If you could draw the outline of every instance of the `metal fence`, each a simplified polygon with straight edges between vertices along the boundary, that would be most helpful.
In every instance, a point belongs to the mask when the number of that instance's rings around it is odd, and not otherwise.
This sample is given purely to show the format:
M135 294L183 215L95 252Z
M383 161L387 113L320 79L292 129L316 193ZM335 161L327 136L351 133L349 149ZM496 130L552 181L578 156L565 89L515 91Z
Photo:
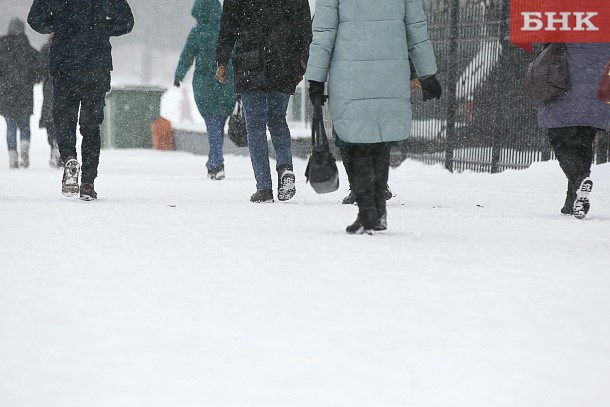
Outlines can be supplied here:
M429 32L434 45L439 68L438 77L443 86L444 94L440 100L423 103L420 94L415 94L413 100L413 115L414 119L411 137L393 152L393 164L398 165L408 157L430 163L442 163L450 171L462 171L467 169L477 171L498 172L508 168L517 169L528 167L532 162L551 159L552 154L545 129L538 127L536 119L536 108L521 94L521 85L527 66L535 54L529 53L509 43L509 1L462 3L458 0L453 0L442 7L428 9ZM608 133L601 133L596 142L596 162L608 162Z
M437 76L445 92L440 100L422 102L420 92L413 94L413 126L410 138L392 150L392 166L399 166L407 157L432 164L441 163L450 171L470 170L484 172L499 172L505 169L527 168L532 162L552 159L553 155L547 140L547 132L536 124L536 108L521 94L521 83L528 65L535 55L509 43L509 0L436 0L427 2L429 33L434 45L439 71ZM306 97L306 88L301 84L292 100L288 119L308 122L311 118L311 106ZM596 163L607 162L609 157L609 133L601 133L596 140Z

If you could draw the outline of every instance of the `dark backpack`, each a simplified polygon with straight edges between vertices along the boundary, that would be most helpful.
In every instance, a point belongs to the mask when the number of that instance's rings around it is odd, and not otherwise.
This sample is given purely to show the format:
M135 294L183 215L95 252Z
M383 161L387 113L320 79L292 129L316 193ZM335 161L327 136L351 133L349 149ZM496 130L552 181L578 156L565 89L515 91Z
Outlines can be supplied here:
M524 79L523 88L524 95L538 105L543 104L564 95L568 93L570 88L570 78L568 64L567 48L565 44L561 43L551 43L542 50L529 65Z

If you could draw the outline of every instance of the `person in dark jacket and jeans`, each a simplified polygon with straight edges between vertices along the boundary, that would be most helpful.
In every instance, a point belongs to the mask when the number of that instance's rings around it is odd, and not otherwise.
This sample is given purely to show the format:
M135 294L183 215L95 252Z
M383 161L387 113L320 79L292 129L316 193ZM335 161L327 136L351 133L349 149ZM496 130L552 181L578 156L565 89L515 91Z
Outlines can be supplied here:
M19 168L19 156L17 150L17 130L20 134L21 166L25 168L29 167L29 151L31 131L30 126L30 117L33 113L33 85L40 81L42 70L38 51L31 46L25 32L25 25L23 21L16 18L9 23L8 35L0 38L0 115L5 117L7 124L7 142L9 153L9 168Z
M580 219L584 218L590 209L589 194L594 186L590 176L593 157L593 144L597 131L610 129L610 106L598 100L596 94L602 73L610 57L610 43L567 43L568 67L570 74L570 89L567 94L541 105L538 110L538 122L541 127L547 128L551 146L568 181L565 203L561 210L562 214L571 214Z
M106 94L110 89L110 75L112 64L110 37L124 35L132 30L134 23L133 14L126 0L34 0L29 13L28 22L35 31L45 34L54 33L50 54L49 71L53 79L53 118L56 126L57 140L61 158L64 163L64 174L62 180L62 193L67 196L76 196L79 192L82 200L93 200L97 198L94 186L98 168L101 142L100 133ZM80 111L80 131L83 138L81 147L82 163L82 175L80 189L78 181L81 167L77 160L76 143L76 127Z
M286 120L286 114L289 98L302 78L305 71L308 50L312 35L310 10L308 0L224 0L221 25L216 48L217 78L222 84L227 82L227 66L232 55L235 89L236 93L241 94L246 121L249 151L256 181L257 191L251 197L251 202L273 202L272 181L270 171L266 130L268 126L276 156L276 169L278 173L278 201L290 200L296 193L291 147L291 136Z

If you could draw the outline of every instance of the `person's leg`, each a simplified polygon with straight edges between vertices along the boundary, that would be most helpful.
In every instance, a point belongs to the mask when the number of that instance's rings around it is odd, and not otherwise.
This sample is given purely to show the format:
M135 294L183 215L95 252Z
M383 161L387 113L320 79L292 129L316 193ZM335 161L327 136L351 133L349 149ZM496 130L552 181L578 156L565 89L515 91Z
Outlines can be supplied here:
M241 95L246 123L248 141L248 145L251 161L256 182L257 191L265 191L272 190L272 182L270 173L269 154L266 134L267 114L267 94L263 92L248 92Z
M291 134L286 119L287 109L290 96L291 95L277 92L271 92L267 94L268 107L267 114L267 124L275 151L276 159L276 169L285 167L293 169L291 146Z
M209 151L208 160L206 165L209 171L224 164L223 152L224 134L224 127L227 117L218 115L216 116L205 116L204 120L206 124L209 146Z
M14 169L19 168L18 154L17 149L17 123L15 119L11 117L5 117L6 122L7 126L7 142L9 158L9 168Z
M7 145L9 151L17 151L17 130L18 126L16 118L11 117L5 117L6 122L7 126Z
M71 78L64 72L54 76L53 83L53 118L55 125L57 143L61 158L64 163L68 161L68 159L77 157L76 146L76 128L80 103L80 100L76 91L76 84L72 83Z
M267 124L275 151L276 161L276 168L278 175L278 200L282 201L286 201L292 198L296 193L296 180L293 169L291 146L291 134L286 119L287 108L290 96L289 94L275 92L271 92L267 94L268 105L267 116Z
M387 217L386 206L390 160L390 146L386 143L379 143L374 145L374 153L373 157L374 163L375 200L376 204L378 219L377 225L381 231L386 228Z
M375 197L375 184L374 161L371 152L371 145L360 145L358 146L351 146L345 147L349 157L349 165L348 176L351 188L355 195L359 210L358 220L366 230L373 230L378 218L377 207Z
M99 158L100 154L101 142L100 128L104 118L105 95L110 88L110 73L105 71L90 73L82 73L89 76L83 78L83 83L81 89L81 107L79 124L82 137L81 151L82 161L82 171L81 184L89 184L93 185L98 173Z
M17 118L17 122L20 134L20 147L21 163L21 167L28 168L30 164L29 155L31 133L30 126L30 117L28 116Z

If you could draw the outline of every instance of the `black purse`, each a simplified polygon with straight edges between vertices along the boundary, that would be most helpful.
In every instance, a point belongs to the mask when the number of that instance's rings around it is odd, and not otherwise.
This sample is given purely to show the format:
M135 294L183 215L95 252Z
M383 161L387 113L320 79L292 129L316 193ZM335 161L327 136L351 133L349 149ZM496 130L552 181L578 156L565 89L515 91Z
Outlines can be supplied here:
M227 133L227 137L238 147L247 147L248 145L246 124L242 103L240 98L238 98L234 111L231 115L229 119L228 129Z
M542 50L529 65L525 77L523 85L524 95L535 103L539 105L550 101L568 93L570 89L570 78L568 65L567 48L565 44L561 43L551 43Z
M312 128L312 151L305 173L306 178L316 193L320 194L334 192L339 188L339 178L337 165L334 157L330 150L328 141L324 125L321 101L317 100L314 105Z

